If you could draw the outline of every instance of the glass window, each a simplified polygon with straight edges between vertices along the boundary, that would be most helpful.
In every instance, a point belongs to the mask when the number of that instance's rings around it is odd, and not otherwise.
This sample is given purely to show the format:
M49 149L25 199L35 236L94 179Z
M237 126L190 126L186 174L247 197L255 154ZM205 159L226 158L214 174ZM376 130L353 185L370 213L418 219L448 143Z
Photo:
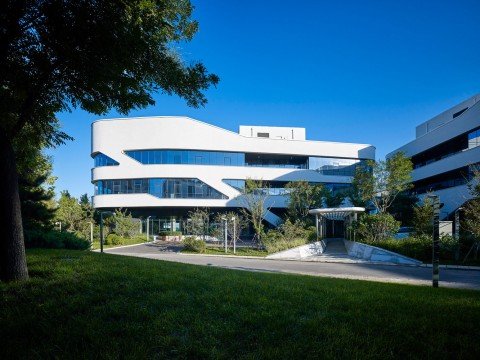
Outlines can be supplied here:
M144 164L148 164L148 151L142 151L141 154L142 155L141 158L141 162Z
M149 164L154 164L155 162L155 155L154 151L148 151L148 158Z
M468 148L470 149L476 147L480 145L480 130L476 130L468 134Z
M157 150L154 153L154 164L161 164L162 162L162 156L161 151Z
M360 164L364 162L363 160L353 159L324 158L322 157L309 157L308 164L308 168L318 171L324 175L341 176L354 176L356 167Z
M314 169L328 175L339 175L346 174L350 177L354 169L354 165L360 161L359 159L346 159L315 157L292 155L251 153L213 151L193 150L176 150L167 149L163 150L146 150L126 151L127 155L139 161L143 164L181 164L204 165L231 166L249 166L283 168L304 169ZM475 138L475 142L480 141Z
M169 150L167 152L167 162L165 163L169 164L173 164L174 162L174 155L173 151Z
M141 193L147 193L162 198L197 198L220 199L227 199L226 196L201 181L197 179L169 179L156 178L152 179L135 179L113 180L100 180L94 183L96 195L105 194L118 194Z
M119 163L108 156L102 153L98 153L93 157L94 161L94 167L107 166L114 166L119 165Z

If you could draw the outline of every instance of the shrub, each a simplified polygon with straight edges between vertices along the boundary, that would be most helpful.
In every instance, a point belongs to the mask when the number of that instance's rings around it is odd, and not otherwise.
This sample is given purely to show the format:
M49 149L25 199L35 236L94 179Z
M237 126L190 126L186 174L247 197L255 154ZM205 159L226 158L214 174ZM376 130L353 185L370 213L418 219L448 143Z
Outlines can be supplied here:
M114 218L115 220L115 227L114 232L118 235L125 238L130 238L134 236L139 233L139 229L140 221L132 218L131 214L127 214L127 211L122 212L121 210L116 210Z
M434 213L433 203L429 198L425 198L422 204L416 205L413 209L413 218L412 222L416 235L427 235L432 234L433 230L433 224L432 220Z
M205 253L206 249L206 245L205 241L196 238L192 236L188 236L190 237L185 237L183 240L184 248L187 252L188 251L199 253Z
M70 249L85 250L90 248L90 241L89 241L69 232L62 232L61 238L65 249Z
M307 243L306 239L301 238L287 239L277 230L271 230L263 237L263 244L268 253L273 253L289 249L295 247L303 245Z
M307 238L308 242L313 242L317 241L317 231L315 226L309 226L306 230L307 234Z
M431 262L432 258L432 246L433 244L431 235L420 235L422 236L409 237L401 240L393 239L388 239L375 242L369 241L363 241L366 243L388 250L410 257L426 262ZM440 260L453 260L454 258L458 243L451 235L443 235L440 239Z
M105 245L122 245L124 242L124 238L116 234L112 233L105 238Z
M353 225L356 230L356 232L362 240L375 243L392 237L397 232L400 227L400 222L396 221L391 214L385 213L380 213L378 214L363 214L357 222Z
M308 242L316 239L316 232L314 227L305 228L304 223L297 221L293 224L288 218L279 228L268 231L266 235L263 238L262 242L267 252L272 253L303 245Z
M146 236L147 235L139 235L141 234L137 235L131 238L132 242L136 243L139 242L137 243L145 242L147 241Z
M25 243L26 247L31 248L39 247L42 248L52 248L61 249L61 248L77 250L87 250L90 246L90 242L87 240L80 237L73 233L64 231L63 233L55 230L34 230L34 231L25 231Z
M452 261L455 257L455 253L457 250L458 246L458 242L453 236L449 235L441 235L440 240L440 258L443 259L452 259Z
M425 236L419 236L415 237L410 237L403 239L399 240L395 239L387 239L375 241L369 240L362 241L368 244L375 246L407 256L413 258L423 261L431 260L432 250L432 242L431 237Z

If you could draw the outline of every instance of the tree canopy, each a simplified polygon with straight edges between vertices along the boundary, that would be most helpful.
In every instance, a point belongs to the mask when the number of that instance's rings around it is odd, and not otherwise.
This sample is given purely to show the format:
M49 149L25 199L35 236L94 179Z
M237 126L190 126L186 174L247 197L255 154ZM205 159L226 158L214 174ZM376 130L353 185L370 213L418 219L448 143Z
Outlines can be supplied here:
M317 208L322 207L322 198L324 194L324 188L322 184L316 184L312 185L307 181L302 180L290 182L286 185L286 190L287 188L289 193L288 206L288 214L293 222L300 220L304 221L308 219L308 211L313 208Z
M353 181L353 187L350 196L351 201L355 204L372 202L378 212L385 213L395 200L398 195L406 190L411 188L411 174L413 167L411 160L405 156L402 152L398 152L391 157L383 161L369 161L365 167L357 167Z
M186 100L188 106L201 107L207 102L204 91L219 81L218 75L209 73L201 62L186 63L175 49L175 45L190 41L198 29L198 23L192 19L193 5L187 0L125 0L121 1L59 0L5 0L0 3L0 154L0 171L4 175L0 179L0 206L6 222L5 235L0 243L0 280L28 279L23 240L22 220L18 184L17 161L20 153L14 151L14 143L20 139L25 145L42 146L55 146L71 138L60 129L56 113L80 108L94 114L104 114L113 109L125 114L132 110L155 104L153 94L159 92L171 95L175 94Z
M0 17L3 28L0 34L0 96L3 128L14 136L28 123L39 134L54 143L65 139L65 135L55 130L55 113L78 107L95 114L103 114L113 108L124 114L131 110L155 104L151 93L159 91L169 94L176 94L185 99L189 105L197 107L206 104L206 98L201 91L218 82L218 76L208 73L204 65L200 63L186 64L170 44L191 40L198 28L198 23L191 18L193 8L189 1L131 0L120 1L54 0L21 1L7 0L1 4Z

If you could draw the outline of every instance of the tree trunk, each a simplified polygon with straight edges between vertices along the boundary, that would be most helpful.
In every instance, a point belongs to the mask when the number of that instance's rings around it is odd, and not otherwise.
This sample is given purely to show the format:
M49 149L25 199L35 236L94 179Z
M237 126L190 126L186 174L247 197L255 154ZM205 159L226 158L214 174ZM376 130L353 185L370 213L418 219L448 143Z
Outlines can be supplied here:
M18 176L14 152L11 140L7 136L3 130L0 130L0 206L4 225L2 233L0 236L0 280L6 281L17 280L24 280L28 279L28 274L25 251L18 183Z

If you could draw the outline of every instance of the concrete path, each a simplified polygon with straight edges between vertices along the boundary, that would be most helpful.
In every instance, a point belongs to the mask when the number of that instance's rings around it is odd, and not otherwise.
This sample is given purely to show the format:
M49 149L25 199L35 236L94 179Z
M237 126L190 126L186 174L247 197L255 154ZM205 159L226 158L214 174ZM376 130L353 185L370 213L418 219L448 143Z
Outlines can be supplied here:
M157 246L149 244L141 244L136 246L108 249L104 251L109 254L123 255L206 266L212 266L224 268L251 271L282 273L290 273L328 277L411 284L420 285L431 285L431 268L411 266L367 264L361 263L351 264L347 263L315 262L275 260L247 257L207 255L196 255L167 251ZM480 270L440 269L440 286L444 287L476 289L480 291Z

